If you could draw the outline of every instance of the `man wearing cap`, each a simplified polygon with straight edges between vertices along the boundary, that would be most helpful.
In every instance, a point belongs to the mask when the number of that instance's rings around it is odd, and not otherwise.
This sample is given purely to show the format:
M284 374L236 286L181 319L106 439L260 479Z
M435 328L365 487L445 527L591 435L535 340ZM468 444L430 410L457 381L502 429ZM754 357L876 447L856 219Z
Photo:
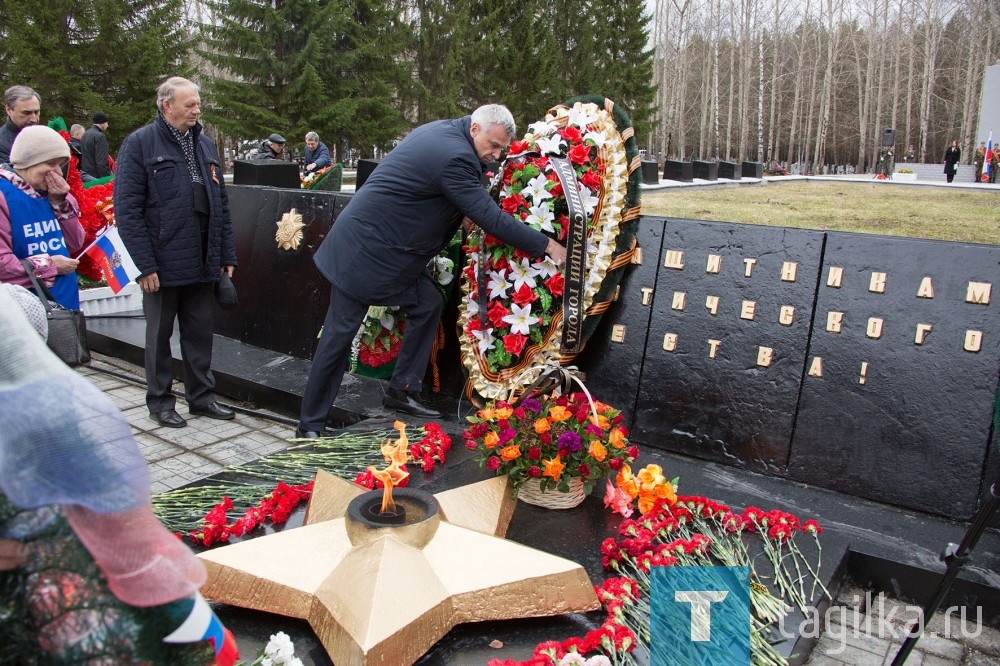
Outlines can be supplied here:
M276 133L272 133L267 139L263 141L257 155L257 160L285 160L284 148L286 141L282 136Z
M108 143L105 133L109 124L107 116L100 111L93 114L92 120L93 124L85 133L81 141L81 155L80 169L97 179L112 175L108 160L109 154Z
M69 186L62 174L62 168L69 161L70 151L68 143L55 131L45 125L31 125L18 132L9 157L13 168L0 168L0 281L32 288L32 283L22 260L26 260L34 276L49 288L56 301L66 308L79 309L79 294L76 272L78 260L71 257L82 249L85 234L81 224L79 206L69 191Z
M211 370L214 308L214 288L224 271L230 277L237 262L227 194L217 148L201 131L199 87L190 80L173 76L162 83L157 92L158 113L154 121L129 135L120 147L114 192L115 215L120 235L141 275L137 281L143 293L143 309L146 321L145 365L147 385L146 401L151 418L161 426L180 428L187 423L176 411L171 386L173 380L171 338L176 320L179 324L186 401L189 413L219 420L234 419L234 411L216 402L214 376Z
M8 119L6 123L0 128L0 164L9 163L12 146L17 134L25 127L38 124L40 115L40 96L32 89L26 86L16 85L7 89L4 94L5 107Z

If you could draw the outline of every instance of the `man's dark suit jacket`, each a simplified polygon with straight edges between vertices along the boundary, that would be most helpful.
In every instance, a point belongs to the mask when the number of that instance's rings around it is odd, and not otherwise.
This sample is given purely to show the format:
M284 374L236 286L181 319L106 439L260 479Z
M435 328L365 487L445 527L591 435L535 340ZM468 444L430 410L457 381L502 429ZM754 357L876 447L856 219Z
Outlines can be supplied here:
M360 303L378 305L412 305L416 300L416 282L428 263L454 235L464 215L491 235L535 257L544 253L549 238L501 211L482 184L483 167L476 153L470 132L471 116L459 119L436 121L416 128L384 158L338 217L314 257L317 267L330 282Z

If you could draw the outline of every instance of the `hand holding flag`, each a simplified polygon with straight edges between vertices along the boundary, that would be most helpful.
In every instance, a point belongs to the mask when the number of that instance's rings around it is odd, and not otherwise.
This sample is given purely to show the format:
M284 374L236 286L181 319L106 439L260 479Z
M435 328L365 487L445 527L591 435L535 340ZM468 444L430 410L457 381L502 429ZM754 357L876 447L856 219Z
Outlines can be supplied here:
M116 295L129 283L133 281L140 275L140 271L135 265L127 251L116 227L112 226L107 228L106 232L96 239L94 243L80 254L90 256L101 269L109 286Z

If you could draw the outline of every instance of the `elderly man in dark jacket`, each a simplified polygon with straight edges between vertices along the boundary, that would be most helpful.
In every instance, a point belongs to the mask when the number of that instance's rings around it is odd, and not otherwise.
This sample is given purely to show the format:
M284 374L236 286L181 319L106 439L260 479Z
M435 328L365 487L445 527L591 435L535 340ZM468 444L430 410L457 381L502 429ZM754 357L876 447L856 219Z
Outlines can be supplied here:
M191 414L226 420L234 418L234 411L216 402L211 367L213 332L213 288L224 270L230 277L237 262L227 194L216 147L201 131L199 86L186 79L172 76L159 87L157 95L158 115L154 121L131 134L120 147L114 193L116 220L122 238L141 275L137 282L144 293L143 306L146 322L145 366L147 379L147 404L151 417L161 426L182 427L187 423L175 410L175 397L171 394L172 360L170 342L175 320L179 320L186 400Z
M10 159L10 153L14 140L19 132L26 126L38 124L40 116L40 96L32 89L26 86L16 85L5 90L4 97L7 120L0 128L0 164L9 163Z
M95 112L92 117L93 124L84 134L81 140L81 147L80 170L89 174L96 179L111 176L112 174L109 162L109 147L106 132L110 122L104 112Z
M305 146L303 162L305 172L310 173L323 169L332 165L329 151L326 145L320 141L319 136L316 132L310 131L305 136Z
M343 210L314 256L314 262L331 284L330 303L303 397L296 437L315 438L322 432L348 363L352 341L370 305L395 305L407 308L407 329L384 402L388 408L425 418L439 418L441 414L417 401L442 307L442 298L426 269L429 261L444 247L466 217L488 233L534 257L547 253L557 264L565 261L566 251L562 245L505 214L490 197L482 183L484 164L498 160L516 133L513 118L505 107L493 104L478 108L470 117L432 122L415 129L381 162Z

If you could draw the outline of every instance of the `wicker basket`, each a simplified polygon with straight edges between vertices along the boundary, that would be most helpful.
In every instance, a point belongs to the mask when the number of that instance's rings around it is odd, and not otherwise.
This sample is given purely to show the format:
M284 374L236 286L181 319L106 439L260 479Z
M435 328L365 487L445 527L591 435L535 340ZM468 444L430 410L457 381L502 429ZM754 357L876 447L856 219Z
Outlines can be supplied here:
M528 479L519 490L518 499L528 504L551 509L571 509L582 503L585 498L584 483L581 477L573 477L568 481L569 489L566 493L550 487L544 493L540 488L540 481L536 479Z

